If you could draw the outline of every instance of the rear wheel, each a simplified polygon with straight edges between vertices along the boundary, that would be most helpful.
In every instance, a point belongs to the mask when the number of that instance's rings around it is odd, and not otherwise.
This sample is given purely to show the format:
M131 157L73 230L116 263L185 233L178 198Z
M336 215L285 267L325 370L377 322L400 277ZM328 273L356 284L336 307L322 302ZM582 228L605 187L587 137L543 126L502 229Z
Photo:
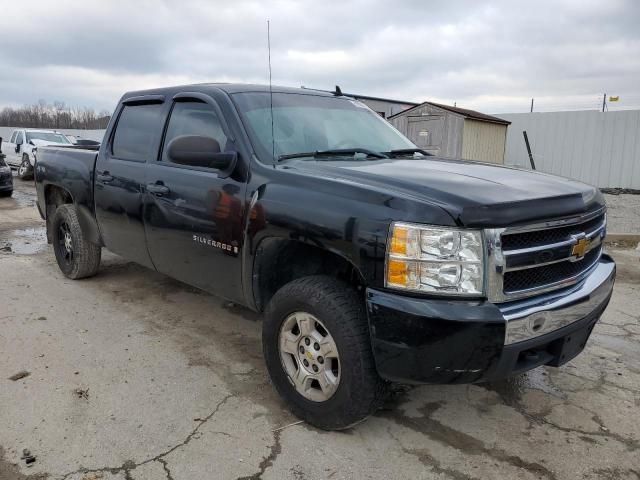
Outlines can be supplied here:
M101 248L85 239L79 224L74 205L66 204L59 206L55 213L51 224L54 253L60 269L67 278L76 279L88 277L97 274L101 257Z
M21 180L29 180L33 178L33 168L30 163L29 159L27 155L23 155L22 161L18 169L18 175Z
M387 384L379 377L375 368L363 299L348 285L330 277L313 276L296 280L284 286L275 294L268 307L263 327L263 347L266 364L275 387L296 416L321 429L338 430L347 428L367 418L381 405Z

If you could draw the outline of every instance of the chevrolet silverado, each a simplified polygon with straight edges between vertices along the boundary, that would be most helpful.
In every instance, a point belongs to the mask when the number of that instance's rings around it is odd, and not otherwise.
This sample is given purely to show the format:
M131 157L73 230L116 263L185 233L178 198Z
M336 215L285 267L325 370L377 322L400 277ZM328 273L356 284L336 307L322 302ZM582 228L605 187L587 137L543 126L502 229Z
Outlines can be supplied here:
M502 166L436 158L422 151L364 104L339 94L300 89L231 84L203 84L126 93L119 102L100 148L39 148L35 174L38 202L59 267L68 278L78 279L98 273L102 248L191 285L265 314L262 337L263 353L273 385L297 416L322 429L344 429L368 417L380 404L390 383L469 383L506 378L543 365L560 366L580 354L609 300L615 277L615 263L603 250L607 210L599 189L568 179Z

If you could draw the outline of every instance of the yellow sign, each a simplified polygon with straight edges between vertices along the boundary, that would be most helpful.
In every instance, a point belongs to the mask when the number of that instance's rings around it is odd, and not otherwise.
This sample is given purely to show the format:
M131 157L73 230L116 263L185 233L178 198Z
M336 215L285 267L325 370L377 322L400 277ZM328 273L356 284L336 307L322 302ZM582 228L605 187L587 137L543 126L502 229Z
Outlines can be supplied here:
M590 240L586 238L581 238L572 248L571 254L579 258L584 257L588 250L590 245Z
M610 96L609 99L610 102L618 102L620 98L619 96Z

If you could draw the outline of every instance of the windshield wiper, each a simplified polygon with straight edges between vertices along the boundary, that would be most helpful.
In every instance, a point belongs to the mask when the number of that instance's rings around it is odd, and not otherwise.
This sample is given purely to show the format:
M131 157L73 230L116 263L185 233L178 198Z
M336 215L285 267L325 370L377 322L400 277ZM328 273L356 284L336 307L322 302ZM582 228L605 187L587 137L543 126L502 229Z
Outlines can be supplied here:
M388 152L384 152L389 158L394 158L402 156L412 155L416 153L419 153L425 156L434 156L422 149L416 148L409 148L407 149L400 149L392 150Z
M339 149L321 150L313 152L303 152L290 154L280 155L277 160L278 162L284 160L295 158L312 157L312 158L335 157L346 157L350 156L352 157L359 153L367 155L368 157L372 157L380 159L389 158L388 156L382 153L363 148L349 148L345 149Z

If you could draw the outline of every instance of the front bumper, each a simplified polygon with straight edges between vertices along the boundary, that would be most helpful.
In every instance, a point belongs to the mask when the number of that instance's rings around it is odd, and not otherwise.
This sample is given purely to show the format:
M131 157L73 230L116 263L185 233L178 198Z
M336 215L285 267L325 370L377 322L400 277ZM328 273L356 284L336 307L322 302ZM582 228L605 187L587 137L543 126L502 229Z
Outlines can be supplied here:
M408 383L468 383L505 378L542 365L558 366L569 361L582 351L595 324L609 302L615 278L615 264L611 257L603 254L600 261L590 275L580 283L569 288L527 299L503 304L494 304L485 300L473 301L415 298L372 289L367 289L367 308L377 369L383 378L393 381Z

